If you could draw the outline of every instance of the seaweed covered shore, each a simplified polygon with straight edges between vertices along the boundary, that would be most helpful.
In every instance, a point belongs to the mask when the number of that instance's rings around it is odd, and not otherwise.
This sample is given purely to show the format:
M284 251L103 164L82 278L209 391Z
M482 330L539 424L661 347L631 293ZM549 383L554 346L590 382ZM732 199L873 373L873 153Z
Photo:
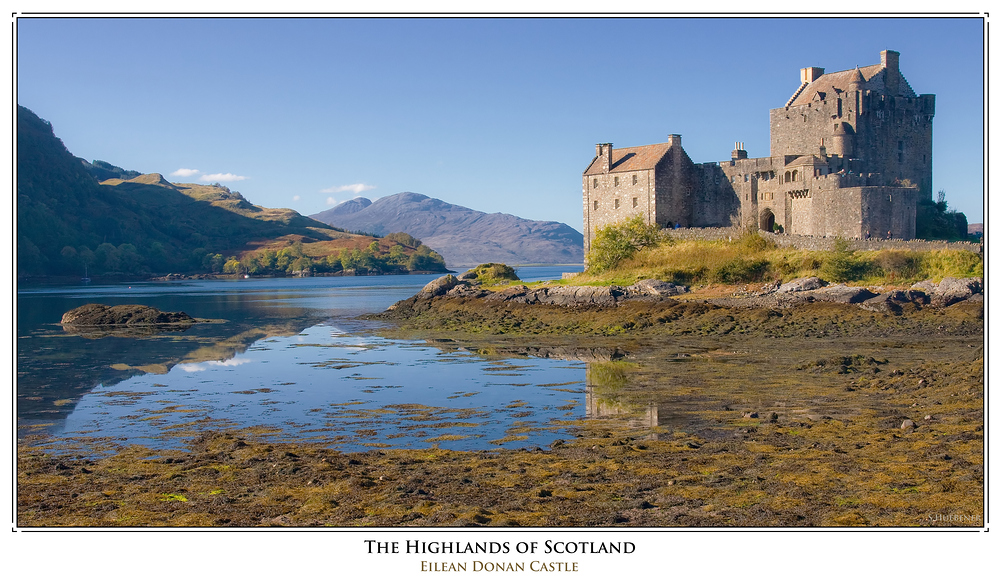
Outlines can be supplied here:
M565 357L585 346L595 354L587 363L587 416L571 423L577 437L539 448L452 451L436 447L342 453L319 444L272 441L255 433L205 432L181 451L107 445L103 455L56 455L23 441L18 448L18 526L980 526L984 524L983 302L968 299L945 307L906 303L899 314L833 302L807 301L788 307L737 307L717 305L704 295L694 300L629 301L613 307L571 307L440 296L417 298L379 316L396 324L382 333L424 338L441 349L463 349L487 357ZM733 288L715 294L732 299ZM964 515L960 523L940 515Z

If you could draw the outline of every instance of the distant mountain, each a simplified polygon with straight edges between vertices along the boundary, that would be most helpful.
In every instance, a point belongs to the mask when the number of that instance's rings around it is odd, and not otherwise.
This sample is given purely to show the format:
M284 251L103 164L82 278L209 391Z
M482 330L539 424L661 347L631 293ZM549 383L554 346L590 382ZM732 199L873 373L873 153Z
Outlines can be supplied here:
M238 192L221 185L173 184L157 173L141 175L99 160L89 163L72 155L54 133L50 124L20 105L17 112L17 276L42 275L79 276L83 274L141 276L170 273L218 272L268 274L352 271L359 272L444 271L443 261L431 248L403 235L379 239L351 234L287 209L270 209L252 204Z
M433 248L444 257L449 267L466 266L489 262L503 262L509 264L577 264L583 262L583 234L560 222L529 220L503 213L488 214L416 193L404 192L373 201L363 198L356 198L309 217L340 228L379 235L399 231L407 232Z

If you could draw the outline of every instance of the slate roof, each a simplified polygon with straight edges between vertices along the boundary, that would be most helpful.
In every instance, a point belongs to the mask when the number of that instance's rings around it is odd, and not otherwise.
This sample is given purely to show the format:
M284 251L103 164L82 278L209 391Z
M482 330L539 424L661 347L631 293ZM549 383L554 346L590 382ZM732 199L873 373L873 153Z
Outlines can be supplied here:
M885 92L884 75L884 70L880 64L824 74L814 81L801 88L785 107L807 104L817 98L817 93L821 93L820 98L836 98L838 91L846 91L851 80L855 75L855 71L859 70L865 81L865 88L880 92ZM900 73L900 84L898 96L914 98L917 96L903 76Z
M612 148L613 163L610 171L611 173L653 169L656 163L660 161L670 147L669 142L643 146L619 148ZM582 175L602 175L601 167L596 157Z

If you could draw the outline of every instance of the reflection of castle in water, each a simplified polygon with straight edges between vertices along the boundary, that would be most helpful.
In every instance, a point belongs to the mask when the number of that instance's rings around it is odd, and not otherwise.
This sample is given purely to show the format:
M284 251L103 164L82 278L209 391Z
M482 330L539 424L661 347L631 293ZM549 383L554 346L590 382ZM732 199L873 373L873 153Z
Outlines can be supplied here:
M640 428L645 427L653 428L661 425L661 405L651 400L644 404L628 400L630 394L625 389L629 381L628 372L630 367L637 364L625 363L588 363L586 365L586 383L585 402L587 419L624 419L630 427ZM664 419L672 415L665 410L663 414Z

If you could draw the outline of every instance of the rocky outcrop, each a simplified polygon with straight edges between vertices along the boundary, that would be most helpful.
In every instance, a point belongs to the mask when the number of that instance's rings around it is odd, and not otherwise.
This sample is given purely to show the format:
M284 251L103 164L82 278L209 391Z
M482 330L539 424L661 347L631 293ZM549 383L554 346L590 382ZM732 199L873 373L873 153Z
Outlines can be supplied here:
M958 279L951 277L944 277L941 282L936 284L929 280L916 283L910 288L923 291L930 295L930 305L937 307L944 307L971 298L975 295L983 292L983 282L981 278L972 278Z
M904 305L908 304L921 305L926 305L930 303L929 298L926 293L917 290L903 291L897 291L884 292L862 302L859 306L864 309L878 312L882 312L896 314L902 314Z
M113 335L118 336L130 336L147 335L169 329L186 329L197 321L183 312L165 312L150 306L140 305L122 305L110 306L99 304L87 304L64 313L60 321L65 331L91 338Z
M857 287L840 284L832 285L816 277L807 277L780 284L767 285L762 291L744 295L707 299L713 305L734 308L791 308L808 302L826 302L856 305L863 309L897 315L902 314L906 304L918 309L926 306L943 307L962 301L983 301L981 279L945 279L937 285L929 281L916 284L912 290L893 290L878 294L864 287ZM676 302L672 297L689 292L687 287L654 279L642 280L632 285L531 287L520 284L493 291L482 288L477 280L463 276L447 275L431 282L417 295L390 307L390 311L405 303L413 304L416 300L437 297L480 299L488 303L537 304L570 307L613 307L627 301Z
M459 279L451 274L449 274L433 280L424 286L418 295L423 298L444 295L460 283Z
M484 300L491 302L505 302L529 304L546 304L571 307L576 306L594 306L611 307L625 301L639 300L652 301L670 300L669 297L686 292L688 288L656 280L645 280L626 287L615 285L605 287L593 286L573 286L529 288L523 285L518 285L484 296Z
M814 276L795 279L786 283L782 283L775 292L782 293L788 293L815 290L827 285L827 283L819 278Z
M636 300L653 301L669 300L669 297L688 292L687 287L653 279L647 279L625 287L616 285L606 287L594 286L530 287L523 285L512 285L497 291L484 290L476 279L463 276L446 275L428 283L419 293L407 301L426 299L443 295L451 298L474 298L497 303L542 304L572 307L577 306L614 306L624 301ZM390 310L397 306L393 305Z
M877 296L865 287L852 287L840 284L822 288L812 291L808 291L808 296L818 301L854 304L862 302Z

